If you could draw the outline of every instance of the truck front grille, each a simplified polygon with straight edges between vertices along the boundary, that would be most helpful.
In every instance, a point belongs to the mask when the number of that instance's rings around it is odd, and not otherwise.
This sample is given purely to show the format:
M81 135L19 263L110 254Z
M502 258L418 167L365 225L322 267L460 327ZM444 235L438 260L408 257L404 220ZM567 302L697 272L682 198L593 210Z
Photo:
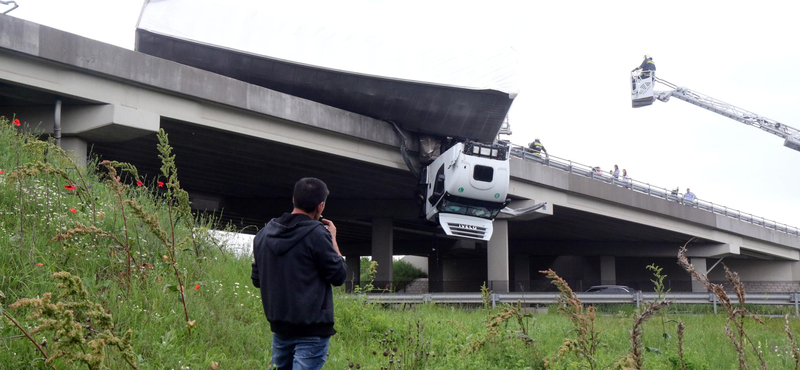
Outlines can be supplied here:
M486 232L486 228L484 227L470 225L458 223L448 222L448 225L453 235L464 237L479 239L483 239Z

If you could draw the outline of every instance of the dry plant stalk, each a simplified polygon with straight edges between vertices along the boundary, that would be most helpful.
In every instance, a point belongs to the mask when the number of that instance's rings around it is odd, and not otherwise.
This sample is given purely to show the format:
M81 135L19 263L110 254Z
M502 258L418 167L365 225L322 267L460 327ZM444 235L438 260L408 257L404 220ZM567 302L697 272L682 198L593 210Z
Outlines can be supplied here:
M167 234L161 227L156 216L148 213L137 203L136 199L128 199L123 202L130 207L132 213L140 219L147 227L149 231L165 244L169 244Z
M89 225L85 225L79 222L75 222L74 228L70 229L63 233L59 233L54 237L49 240L52 242L63 241L68 240L77 235L91 235L108 238L114 241L117 245L128 253L126 246L118 237L117 235L109 233L98 227ZM130 254L130 258L135 265L137 263L134 257Z
M594 306L589 306L584 310L582 303L566 282L551 269L539 272L546 275L558 289L560 293L557 297L558 305L558 310L568 318L573 323L573 328L572 332L576 333L577 339L565 338L564 342L559 348L553 358L544 360L547 367L551 360L555 360L569 353L573 353L576 357L584 359L587 363L589 368L593 370L599 367L598 362L595 357L597 349L600 344L599 337L600 332L595 329L596 309Z
M7 311L2 311L3 315L9 320L11 321L13 325L17 327L23 334L37 349L41 353L44 358L46 363L49 363L50 357L46 353L39 343L34 339L32 337L30 333L26 331L24 327L17 322L16 319L6 312ZM50 365L53 370L58 370L54 365L50 364Z
M684 334L685 326L682 321L678 321L677 326L677 335L678 339L677 344L678 348L677 348L680 365L680 370L686 370L686 366L684 358L683 345Z
M767 366L761 354L756 345L750 338L745 329L745 321L748 317L763 325L763 321L749 312L745 306L745 288L737 273L732 271L723 263L727 279L733 286L738 299L738 303L735 307L721 284L711 283L706 274L698 272L689 262L686 253L688 244L697 238L691 238L680 250L678 256L678 263L698 281L701 283L718 298L721 305L728 313L725 328L726 333L738 354L739 368L741 370L749 369L746 356L748 343L758 359L761 370L767 370ZM730 327L732 323L734 328Z
M174 226L172 232L173 237L171 243L166 232L161 226L156 215L152 215L136 202L136 199L124 199L125 191L125 187L117 173L115 166L119 166L124 171L131 173L135 178L139 176L134 166L119 162L103 161L98 164L104 166L108 171L109 178L108 182L119 202L125 229L125 241L129 240L128 236L127 217L125 213L126 205L129 206L131 212L136 216L147 226L148 230L160 240L165 245L167 257L166 259L172 268L178 284L178 290L180 295L186 321L189 332L191 335L191 329L194 325L194 321L189 321L188 310L184 291L184 287L177 264L176 254L176 250L174 242ZM130 246L127 242L123 245L129 257L128 270L129 286L130 284L130 261L132 257L130 253ZM171 211L170 214L170 226L173 226L171 220ZM171 202L168 198L167 202L168 206Z
M188 193L180 187L177 174L177 167L175 163L175 155L172 154L172 148L169 144L168 140L168 136L163 129L160 129L157 135L159 143L157 145L162 165L160 169L166 181L165 185L167 190L164 195L168 209L169 221L169 228L171 237L170 242L166 243L168 248L169 258L178 282L188 330L191 336L191 330L195 325L195 320L189 320L188 310L186 303L183 285L177 265L175 229L176 220L174 220L173 214L183 217L188 222L191 218L190 202Z
M22 298L8 307L13 309L28 308L33 312L27 318L38 322L38 326L29 333L22 331L30 340L32 334L43 332L51 332L53 337L52 354L48 357L38 344L37 348L45 357L45 363L51 366L55 359L61 358L68 364L76 362L85 364L90 370L103 369L106 358L106 348L117 348L121 357L131 368L136 369L135 356L130 342L133 332L129 329L121 338L114 335L114 326L112 317L102 305L91 301L89 294L80 278L64 271L53 274L52 277L60 282L57 286L59 292L55 298L52 293L46 293L39 299Z
M644 363L643 352L643 343L642 339L643 331L642 327L645 321L646 321L654 314L661 309L671 304L670 301L663 300L659 302L653 302L640 314L635 317L633 327L630 333L630 340L632 347L630 351L630 355L635 365L637 370L641 370Z
M126 252L127 262L127 271L128 289L130 289L131 281L131 270L132 256L130 250L130 239L128 233L127 217L125 213L124 201L123 201L125 190L125 186L118 175L114 165L119 163L105 160L97 164L100 166L104 166L108 171L108 178L107 182L112 190L113 190L118 201L123 221L123 225L125 234L124 238L125 242L123 245Z
M630 370L641 370L644 364L643 349L644 348L642 339L643 333L643 324L661 309L672 303L663 299L662 301L653 302L643 311L639 314L635 316L632 331L631 329L629 339L631 344L631 348L627 354L621 358L614 366L615 369Z
M531 346L534 341L528 334L528 329L524 319L532 316L521 313L521 302L518 301L517 306L505 305L497 314L489 315L486 326L487 332L485 336L475 340L465 349L467 353L477 352L489 341L501 335L501 327L511 319L515 319L522 329L517 333L517 337L527 346ZM463 331L464 329L457 325Z
M800 351L798 348L790 329L789 320L789 316L788 313L785 317L785 326L784 328L790 342L792 354L792 356L795 362L795 370L800 370Z

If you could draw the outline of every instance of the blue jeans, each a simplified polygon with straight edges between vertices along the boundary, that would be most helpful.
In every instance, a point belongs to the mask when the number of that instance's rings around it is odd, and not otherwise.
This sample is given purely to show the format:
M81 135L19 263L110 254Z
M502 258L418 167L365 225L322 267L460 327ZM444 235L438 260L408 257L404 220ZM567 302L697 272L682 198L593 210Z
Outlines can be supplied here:
M272 351L272 358L270 369L287 370L318 370L322 368L327 358L330 337L291 337L281 336L273 332Z

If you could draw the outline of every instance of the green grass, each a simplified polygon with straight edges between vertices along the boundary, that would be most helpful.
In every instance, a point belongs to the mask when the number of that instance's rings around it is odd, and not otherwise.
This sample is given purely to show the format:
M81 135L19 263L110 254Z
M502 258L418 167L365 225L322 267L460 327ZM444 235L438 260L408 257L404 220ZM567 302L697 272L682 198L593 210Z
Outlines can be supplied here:
M0 290L6 296L1 309L13 316L29 331L39 323L27 319L28 309L9 309L8 305L22 298L34 298L57 290L52 274L63 270L82 277L92 298L112 313L117 334L133 329L132 343L139 369L208 369L213 361L219 363L219 369L266 369L270 355L271 333L261 308L260 294L249 281L250 260L223 251L208 230L211 220L199 218L192 221L195 238L182 245L176 258L185 289L189 318L197 323L189 335L179 294L169 288L177 283L170 264L163 259L167 249L140 220L128 212L128 237L137 265L127 286L125 251L106 238L79 236L63 242L49 241L58 233L74 227L74 221L96 226L125 239L118 200L91 163L79 173L54 151L45 152L32 136L24 136L6 120L0 119L0 178ZM362 369L377 369L390 365L383 352L397 347L404 369L418 368L437 369L541 369L544 358L555 354L565 337L572 335L570 321L553 311L527 318L534 344L529 346L515 336L520 327L513 319L501 325L500 336L487 338L486 319L500 311L429 304L402 308L368 304L337 289L335 297L337 335L333 336L326 369L349 369L350 362ZM670 307L667 318L686 322L686 353L695 369L733 369L738 367L736 355L724 330L725 316L708 314L710 307ZM604 346L599 350L598 362L608 368L629 350L628 338L634 312L633 305L602 305L597 323ZM47 369L35 347L4 317L0 321L0 370L23 369ZM771 369L793 369L782 318L765 318L765 325L748 324L753 342L761 348ZM670 360L676 353L675 324L667 323L671 337L664 343L659 317L645 324L645 369L675 369ZM129 175L122 180L128 185L124 198L134 198L167 229L169 220L162 192L150 178L140 188ZM45 161L61 168L81 187L81 175L90 187L91 197L81 200L74 191L63 189L69 182L54 174L42 174L11 182L7 177L21 164ZM115 351L109 351L104 365L111 369L128 368ZM551 369L578 369L578 363L572 355L552 364ZM191 236L188 222L176 222L176 240ZM87 366L55 361L57 369L81 369ZM485 337L486 343L478 352L468 352L467 347ZM33 334L37 342L46 339L53 345L53 332ZM791 328L798 333L800 321L792 319Z

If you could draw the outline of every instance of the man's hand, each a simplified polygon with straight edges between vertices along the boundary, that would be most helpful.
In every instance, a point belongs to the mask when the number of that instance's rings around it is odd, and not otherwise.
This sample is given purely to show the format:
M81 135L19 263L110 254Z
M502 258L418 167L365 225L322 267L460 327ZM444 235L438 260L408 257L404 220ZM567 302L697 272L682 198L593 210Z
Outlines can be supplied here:
M336 251L339 256L342 256L337 244L336 235L337 230L333 222L327 219L323 218L319 219L325 226L325 227L329 232L331 234L333 245L334 250Z
M331 235L334 240L336 239L336 228L333 222L328 219L322 218L319 220L325 225L324 227L329 231Z

